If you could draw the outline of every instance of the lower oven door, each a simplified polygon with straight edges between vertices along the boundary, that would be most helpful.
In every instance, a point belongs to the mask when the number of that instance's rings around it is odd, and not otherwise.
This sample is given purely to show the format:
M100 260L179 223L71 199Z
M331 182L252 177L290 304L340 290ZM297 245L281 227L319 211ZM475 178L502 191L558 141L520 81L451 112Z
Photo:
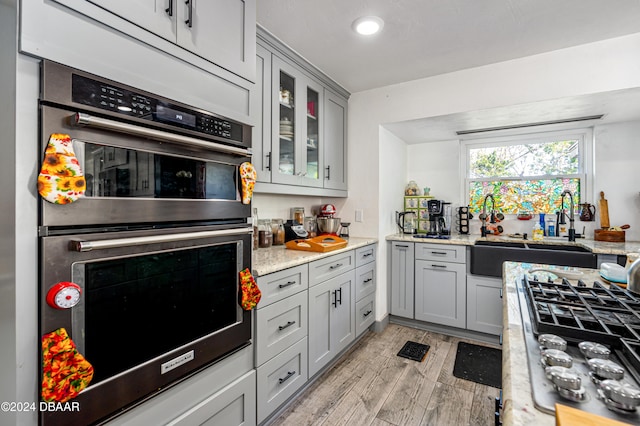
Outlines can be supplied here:
M251 236L249 228L229 228L209 226L155 230L42 237L40 329L42 335L60 328L65 328L81 353L94 368L94 376L90 385L72 401L79 403L79 411L42 412L42 424L88 424L108 418L250 343L251 335L250 311L243 311L239 304L239 271L251 267ZM56 305L55 290L59 282L72 282L80 287L80 301L71 308L61 309Z

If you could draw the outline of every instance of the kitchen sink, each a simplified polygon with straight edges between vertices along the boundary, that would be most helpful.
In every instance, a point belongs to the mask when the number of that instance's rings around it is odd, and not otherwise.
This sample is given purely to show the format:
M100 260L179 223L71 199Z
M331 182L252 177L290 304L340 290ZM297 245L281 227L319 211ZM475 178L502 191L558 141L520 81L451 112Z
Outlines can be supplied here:
M502 264L506 261L524 262L588 268L597 268L597 255L585 248L573 245L561 245L482 240L475 243L471 248L470 273L476 275L496 277L502 277Z

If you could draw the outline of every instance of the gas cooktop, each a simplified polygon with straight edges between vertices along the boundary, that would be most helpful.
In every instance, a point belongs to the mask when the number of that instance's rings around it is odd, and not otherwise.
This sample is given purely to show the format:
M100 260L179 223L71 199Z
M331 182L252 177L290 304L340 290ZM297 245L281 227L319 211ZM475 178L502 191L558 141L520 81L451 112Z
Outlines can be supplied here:
M596 281L591 287L579 280L575 285L565 279L560 282L542 281L525 277L517 285L526 344L533 399L537 408L551 414L555 413L555 404L560 403L620 421L640 424L640 318L640 297L614 284L608 286ZM598 347L602 352L597 355L584 351L585 347ZM593 358L607 358L607 361L597 360Z

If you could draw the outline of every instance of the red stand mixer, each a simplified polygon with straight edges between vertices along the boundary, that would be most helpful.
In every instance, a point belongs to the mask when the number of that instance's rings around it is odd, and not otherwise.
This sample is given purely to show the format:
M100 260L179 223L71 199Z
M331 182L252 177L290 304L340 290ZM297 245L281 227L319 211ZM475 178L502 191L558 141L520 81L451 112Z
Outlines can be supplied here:
M334 205L330 204L325 204L321 206L319 214L317 218L318 230L320 235L333 235L337 236L338 231L340 228L341 222L340 218L334 217L337 211Z

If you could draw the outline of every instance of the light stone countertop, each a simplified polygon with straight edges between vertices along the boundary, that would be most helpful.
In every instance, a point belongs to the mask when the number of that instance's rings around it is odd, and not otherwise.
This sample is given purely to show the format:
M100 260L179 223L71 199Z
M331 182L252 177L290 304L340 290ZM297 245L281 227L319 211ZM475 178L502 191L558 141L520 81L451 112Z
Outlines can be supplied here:
M256 277L304 264L326 257L372 244L378 243L378 238L349 237L347 246L343 248L326 252L316 252L288 249L283 245L257 249L252 251L252 273Z
M569 267L513 262L504 262L503 267L503 292L506 296L503 303L503 338L502 373L503 407L502 419L504 425L525 425L536 426L555 425L555 416L544 413L536 409L532 398L531 385L521 316L520 305L516 285L517 280L521 280L524 274L534 268L542 268L562 270ZM582 279L587 286L592 286L595 280L603 281L596 269L580 268L570 268L584 273ZM546 272L534 272L538 279L543 280L557 277Z
M586 248L597 254L602 254L625 255L629 253L640 251L640 242L634 241L629 241L621 243L604 242L591 239L578 239L574 242L568 242L567 238L557 237L546 237L541 241L524 240L505 236L496 236L482 237L479 235L452 235L450 239L417 238L409 234L392 234L385 237L386 241L399 241L421 243L448 244L453 245L474 245L477 240L516 242L524 242L528 244L574 245Z

